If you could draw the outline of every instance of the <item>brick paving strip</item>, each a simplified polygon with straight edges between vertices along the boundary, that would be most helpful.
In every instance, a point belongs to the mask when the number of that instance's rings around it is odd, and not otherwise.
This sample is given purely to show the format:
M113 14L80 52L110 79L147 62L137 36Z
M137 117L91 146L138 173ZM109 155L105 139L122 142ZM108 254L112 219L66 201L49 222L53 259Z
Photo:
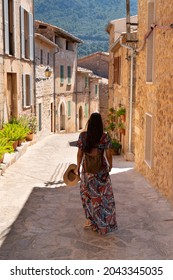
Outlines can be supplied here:
M78 138L78 134L60 135L51 135L38 142L34 145L27 148L27 151L14 164L10 166L0 178L0 259L15 260L20 259L64 259L124 259L122 260L131 259L173 259L173 206L153 188L149 184L141 175L134 170L133 163L124 161L121 156L114 156L113 165L111 176L116 202L117 218L119 230L106 236L100 236L96 233L89 230L83 230L84 216L79 193L79 186L69 188L64 185L62 176L69 163L76 163L76 154L77 148L70 144Z

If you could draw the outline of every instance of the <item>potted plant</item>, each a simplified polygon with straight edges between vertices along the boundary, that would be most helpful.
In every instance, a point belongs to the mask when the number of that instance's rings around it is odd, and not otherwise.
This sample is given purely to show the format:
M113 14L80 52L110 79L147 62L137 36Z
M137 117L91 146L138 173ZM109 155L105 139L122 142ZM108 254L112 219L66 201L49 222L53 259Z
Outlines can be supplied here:
M12 143L8 141L9 140L5 138L0 136L0 163L1 163L3 162L5 153L10 153L14 151L12 145Z
M21 144L26 138L29 132L30 131L28 127L23 127L23 126L19 124L19 125L16 126L18 137L18 146L22 145Z
M14 143L12 144L14 151L17 147L18 143L18 132L16 128L17 126L17 124L13 123L8 123L4 125L2 132L4 138L8 139L9 142Z
M122 144L116 139L114 139L110 142L112 142L112 154L115 155L120 155L121 153Z
M117 127L120 133L124 135L125 135L125 126L124 122L120 121L117 125Z
M19 123L24 127L29 129L29 130L26 136L26 140L29 141L33 140L33 135L36 133L37 129L37 120L35 115L31 114L32 115L25 115L27 114L23 115L19 118Z
M120 117L122 121L125 121L126 111L127 110L123 107L120 107L117 111L117 117Z
M109 109L109 113L108 116L106 129L109 134L111 138L114 138L116 133L116 111L113 107Z
M113 155L117 155L121 154L121 149L122 145L121 144L118 140L117 119L117 112L113 107L109 109L109 111L107 123L106 129L111 139L112 147L112 153Z

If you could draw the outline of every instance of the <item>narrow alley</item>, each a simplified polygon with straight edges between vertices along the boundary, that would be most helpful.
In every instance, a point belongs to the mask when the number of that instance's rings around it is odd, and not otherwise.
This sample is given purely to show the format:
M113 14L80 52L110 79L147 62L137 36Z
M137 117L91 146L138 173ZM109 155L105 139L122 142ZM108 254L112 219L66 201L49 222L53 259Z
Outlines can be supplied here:
M63 184L62 176L69 163L76 163L76 155L77 149L74 144L78 137L78 133L70 134L51 135L39 141L34 145L29 147L26 153L15 163L9 167L0 179L0 260L7 260L73 260L78 259L99 260L104 259L121 260L144 260L173 259L173 206L153 188L152 188L144 178L134 170L133 163L124 161L121 156L114 156L111 175L116 203L117 215L117 219L119 227L118 231L112 233L105 236L101 236L92 231L83 229L84 218L84 214L81 203L79 189L79 185L75 187L68 187Z

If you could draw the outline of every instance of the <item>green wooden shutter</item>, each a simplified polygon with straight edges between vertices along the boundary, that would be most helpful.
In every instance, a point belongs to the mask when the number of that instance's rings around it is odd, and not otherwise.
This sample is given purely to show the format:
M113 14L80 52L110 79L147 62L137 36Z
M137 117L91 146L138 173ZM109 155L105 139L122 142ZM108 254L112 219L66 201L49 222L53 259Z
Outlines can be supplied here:
M88 118L88 103L85 103L85 117Z
M95 93L97 96L98 92L98 85L95 85Z
M63 83L64 83L64 66L62 65L60 65L60 82Z
M85 76L85 88L88 88L88 76Z
M68 117L71 116L71 101L68 101Z
M39 111L39 131L43 130L42 129L42 104L40 103L38 104L39 108L38 107Z
M68 84L71 84L71 66L67 66L68 80Z

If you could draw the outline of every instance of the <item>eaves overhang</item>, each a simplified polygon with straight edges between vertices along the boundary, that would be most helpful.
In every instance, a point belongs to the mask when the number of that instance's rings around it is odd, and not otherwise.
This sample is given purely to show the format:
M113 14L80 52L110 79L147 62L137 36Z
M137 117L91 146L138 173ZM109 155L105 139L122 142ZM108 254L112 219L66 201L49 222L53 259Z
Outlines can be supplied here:
M46 37L39 33L35 33L35 38L37 38L49 45L53 47L54 48L59 48L58 45L53 42Z
M53 25L42 21L36 20L35 21L35 22L42 26L49 27L53 29L55 33L62 37L63 37L77 43L83 43L83 41L75 36L59 27Z

